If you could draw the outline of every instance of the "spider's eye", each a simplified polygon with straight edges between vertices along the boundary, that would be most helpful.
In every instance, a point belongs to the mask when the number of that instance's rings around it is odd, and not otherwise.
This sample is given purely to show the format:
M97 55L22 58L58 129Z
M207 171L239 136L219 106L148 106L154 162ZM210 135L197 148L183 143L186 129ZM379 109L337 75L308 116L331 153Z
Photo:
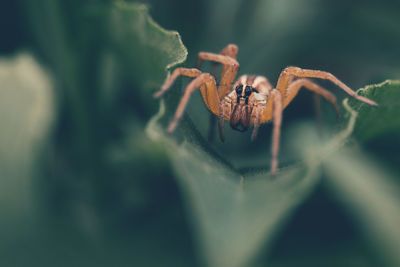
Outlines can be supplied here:
M245 89L245 97L251 96L250 95L252 92L252 90L250 86L246 86Z
M241 96L243 90L243 86L241 85L236 87L236 92L238 96Z

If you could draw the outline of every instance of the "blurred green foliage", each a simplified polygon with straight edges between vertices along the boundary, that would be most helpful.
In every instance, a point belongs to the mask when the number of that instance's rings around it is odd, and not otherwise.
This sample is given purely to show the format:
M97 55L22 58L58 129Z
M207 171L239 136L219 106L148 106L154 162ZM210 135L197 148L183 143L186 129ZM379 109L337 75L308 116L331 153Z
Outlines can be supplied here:
M273 181L268 174L270 126L261 127L257 142L250 143L249 133L243 134L226 129L226 143L207 142L209 116L198 93L191 99L187 114L173 135L166 135L164 130L173 113L187 79L179 80L161 102L152 98L170 69L178 64L194 66L197 51L218 51L228 43L239 44L240 72L267 75L274 84L281 69L289 65L330 71L354 88L391 79L400 79L400 5L398 1L300 1L222 0L217 1L147 0L150 10L143 4L109 0L71 1L45 0L37 2L21 0L6 2L0 10L2 36L0 66L0 188L0 266L266 266L399 266L400 260L397 252L400 242L397 226L400 222L399 164L400 160L399 82L389 81L364 88L360 93L379 102L379 109L370 108L351 99L345 101L341 119L337 122L331 107L322 103L323 128L318 132L313 122L312 96L303 91L284 112L280 174ZM344 94L328 83L320 82L343 98Z

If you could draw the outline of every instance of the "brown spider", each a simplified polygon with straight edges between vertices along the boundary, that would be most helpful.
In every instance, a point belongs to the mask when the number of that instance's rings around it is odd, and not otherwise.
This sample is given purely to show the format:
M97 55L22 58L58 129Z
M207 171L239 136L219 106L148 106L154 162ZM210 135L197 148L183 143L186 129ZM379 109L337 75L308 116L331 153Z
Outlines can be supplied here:
M222 128L224 120L229 120L231 127L239 131L245 131L253 125L252 140L256 137L260 124L268 122L272 119L273 123L271 173L275 174L278 167L278 157L281 121L283 109L290 103L297 94L301 86L320 95L333 104L338 113L339 108L336 102L336 98L333 94L307 78L317 78L329 80L345 91L349 95L371 106L378 106L375 102L364 97L358 95L346 85L329 72L314 70L303 69L296 67L287 67L280 74L276 87L274 88L264 76L243 75L231 86L238 72L239 64L236 59L238 48L235 44L228 44L219 54L204 52L198 53L198 68L204 59L210 61L223 64L219 86L217 87L215 78L211 74L202 72L196 68L176 68L164 83L159 91L155 93L154 97L158 98L170 87L177 77L181 75L195 78L187 86L175 114L173 121L169 124L168 132L173 132L186 107L191 94L199 87L204 101L208 109L219 118L219 131L221 140L224 140Z

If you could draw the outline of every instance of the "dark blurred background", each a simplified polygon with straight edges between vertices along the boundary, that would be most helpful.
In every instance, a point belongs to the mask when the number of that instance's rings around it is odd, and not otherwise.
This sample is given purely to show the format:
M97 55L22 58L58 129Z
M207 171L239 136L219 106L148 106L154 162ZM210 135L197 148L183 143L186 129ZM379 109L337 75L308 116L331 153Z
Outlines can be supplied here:
M152 93L158 89L159 83L144 88L135 79L130 65L107 56L113 48L107 38L105 21L99 14L113 3L109 0L71 1L47 0L36 2L26 0L6 1L0 3L1 63L22 56L24 61L34 58L50 77L52 87L43 93L50 95L49 119L40 138L31 138L27 121L21 116L21 126L1 141L1 162L0 193L0 266L201 266L188 214L165 152L147 138L144 129L148 120L158 111L158 101L153 100ZM266 75L274 84L282 68L290 65L330 71L354 89L389 79L400 79L400 1L322 1L308 0L290 1L248 0L218 1L150 0L143 2L149 5L152 18L165 29L178 31L189 53L185 66L194 66L198 51L218 51L230 42L239 45L238 60L241 64L240 72ZM325 183L321 182L316 190L297 210L277 237L268 256L271 266L378 266L383 262L367 243L360 231L337 202L325 190ZM215 143L215 147L232 162L250 147L256 155L266 155L258 162L264 162L267 152L256 147L269 147L269 137L250 145L249 136L228 132L228 145ZM285 112L284 131L294 121L314 118L313 99L311 93L302 92ZM209 117L198 95L192 99L188 114L197 122L200 133L206 137ZM365 149L385 162L385 151L378 147L366 145ZM15 122L12 111L2 109L3 128L10 128L6 123ZM17 95L12 105L16 113L22 112L18 105L30 105L30 99L21 100ZM330 106L323 104L327 124L336 122ZM322 82L342 99L344 94L329 84ZM269 136L270 127L261 128L260 136ZM266 259L262 253L257 261L261 266ZM233 147L229 145L243 139L242 146ZM398 163L388 160L385 164L393 168ZM20 75L24 75L24 69L19 69Z

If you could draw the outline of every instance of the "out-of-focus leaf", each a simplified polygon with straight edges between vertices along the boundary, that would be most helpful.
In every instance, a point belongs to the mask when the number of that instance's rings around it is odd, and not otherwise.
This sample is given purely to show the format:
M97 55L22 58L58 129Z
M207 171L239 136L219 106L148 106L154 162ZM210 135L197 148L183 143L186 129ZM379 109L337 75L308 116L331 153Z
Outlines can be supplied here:
M359 90L359 94L375 101L380 105L376 108L372 108L353 99L350 99L349 103L352 109L353 109L359 113L353 135L361 142L365 142L392 134L400 135L400 118L399 114L400 106L400 81L386 81L382 83L368 86Z
M400 266L400 256L399 252L400 242L400 233L398 229L400 222L400 188L398 184L394 183L394 178L379 166L377 162L370 159L361 153L352 151L345 150L330 157L324 164L326 168L331 187L338 200L344 204L349 213L364 232L371 242L370 246L379 251L389 266Z
M139 88L158 88L165 78L165 70L183 62L186 58L187 54L187 50L183 44L178 33L174 31L168 31L159 26L149 15L147 6L142 4L130 3L119 1L113 7L111 13L109 29L112 43L130 68L129 73L133 78Z
M197 236L206 259L208 266L244 266L266 241L271 241L274 234L293 207L302 201L315 184L318 172L315 166L309 168L304 165L295 166L281 171L276 179L272 179L269 173L265 172L242 175L216 158L205 152L205 147L194 141L198 136L194 134L186 138L191 139L178 144L173 139L166 136L157 121L164 114L164 105L162 101L160 112L149 124L147 131L150 137L166 147L177 175L178 181L189 204L188 208L192 216L197 232ZM185 132L196 131L193 129L185 129Z
M324 162L332 189L339 201L343 203L360 227L371 241L372 247L381 253L388 266L398 266L400 262L398 250L400 246L400 235L398 229L400 221L400 188L392 174L382 168L379 163L357 150L349 148L336 153L331 154ZM345 106L348 111L357 116L353 133L356 138L362 142L366 142L386 136L398 136L400 121L398 116L400 93L400 83L396 81L387 81L380 84L368 86L357 91L362 95L374 100L379 104L379 108L372 108L351 98ZM392 144L395 150L397 144Z
M178 176L178 180L191 206L191 210L197 230L198 238L202 245L207 259L212 266L242 266L267 242L269 243L279 227L295 206L301 202L313 187L318 177L318 172L314 169L308 169L303 166L283 170L276 179L271 179L268 173L262 173L242 176L218 163L200 149L187 143L179 147L170 150L170 155Z
M359 112L353 135L366 151L372 153L395 172L397 177L400 177L400 171L398 167L400 163L400 155L399 151L400 145L400 117L399 115L400 105L399 101L400 97L400 81L391 81L389 80L382 83L368 86L359 90L360 94L376 101L380 105L376 108L370 108L351 99L349 103L353 109Z
M135 88L128 88L135 91L131 95L135 96L129 105L133 106L137 105L144 108L158 105L152 96L153 90L160 87L166 76L166 70L184 61L187 55L187 51L176 31L168 31L152 20L147 5L117 1L108 9L98 9L94 6L92 10L95 15L100 15L107 19L107 46L104 54L101 71L102 89L101 96L103 103L108 105L116 103L111 100L118 100L119 94L115 94L116 88L125 89L120 85L127 80L133 82ZM146 176L157 177L162 177L162 171L165 171L166 159L161 146L156 148L154 143L143 133L143 118L137 116L137 118L122 121L118 126L122 133L123 137L115 141L107 150L107 157L114 167L124 162L130 168L116 168L122 177L128 174L135 177L132 182L136 182L136 189L126 188L120 189L128 191L129 199L139 198L143 195L148 199L154 199L149 192L143 192L138 183L151 180ZM160 166L155 169L152 164ZM153 161L144 165L143 162ZM132 195L132 190L138 190ZM119 196L124 196L123 191Z
M0 123L1 127L0 138L0 231L4 231L2 227L14 225L22 222L27 223L26 219L31 217L34 211L33 188L32 179L36 170L35 165L40 149L48 136L49 128L54 117L54 111L52 95L52 82L49 76L30 54L21 54L11 59L0 59Z
M150 122L147 128L148 135L166 148L176 172L178 181L188 202L188 208L192 216L193 222L196 227L198 240L209 266L246 266L262 245L268 246L277 232L296 205L300 204L314 187L319 177L319 166L322 160L342 146L350 134L354 126L355 114L351 114L348 126L329 141L322 143L318 149L304 152L304 137L317 138L314 127L306 126L306 130L298 130L294 139L304 156L303 161L296 165L282 169L273 179L268 172L251 173L241 173L215 155L212 151L196 132L189 119L184 120L180 126L184 141L180 144L170 136L166 136L164 130L158 121L166 114L164 102L162 100L159 113Z
M356 122L357 112L351 110L346 102L345 108L350 112L346 115L345 128L328 141L318 142L318 136L313 128L307 125L297 131L294 140L302 159L301 163L281 170L273 180L267 172L261 172L256 174L249 172L240 172L215 153L211 147L204 140L188 117L183 119L174 135L183 141L179 144L174 137L166 135L164 129L176 107L176 103L181 97L175 85L166 95L165 105L161 102L160 113L152 119L147 128L148 135L166 148L176 173L178 182L188 203L188 208L195 226L198 241L203 252L206 263L210 266L246 266L259 250L262 244L268 246L277 232L296 205L302 202L318 181L320 164L343 146L353 131Z

